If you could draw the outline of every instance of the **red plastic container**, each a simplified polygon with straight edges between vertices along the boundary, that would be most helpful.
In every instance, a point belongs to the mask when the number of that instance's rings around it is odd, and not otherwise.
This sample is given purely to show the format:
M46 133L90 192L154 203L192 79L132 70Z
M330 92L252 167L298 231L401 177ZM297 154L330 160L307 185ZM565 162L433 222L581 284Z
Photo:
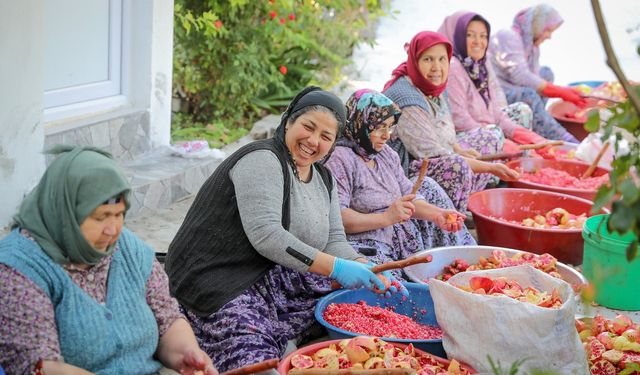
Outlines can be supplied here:
M525 227L521 225L504 221L505 220L520 222L524 219L539 213L544 213L556 208L563 208L572 214L579 215L584 213L590 217L591 201L564 194L537 190L508 188L510 189L490 189L475 193L470 196L468 208L472 214L478 236L479 244L483 245L504 247L523 250L538 254L548 253L557 258L560 262L576 265L582 264L583 250L582 229L546 229ZM600 212L608 212L607 209Z
M586 114L582 117L578 118L572 117L567 117L567 114L573 114L580 109L572 103L564 101L558 101L553 103L549 106L548 111L566 130L580 141L582 141L590 133L584 129L584 125L587 119ZM587 99L587 106L594 106L597 100L591 99Z
M295 355L300 354L307 355L311 355L320 349L328 347L332 344L337 344L343 339L335 339L337 340L332 340L320 342L303 347L289 354L280 362L277 371L282 375L287 375L291 367L291 358ZM423 351L414 347L416 353L419 353L423 355L429 355L435 358L437 362L447 366L451 361ZM476 374L477 372L472 368L461 363L461 367L467 370L471 374ZM387 342L399 348L403 349L408 345L399 343Z
M552 168L564 171L573 176L578 177L582 175L590 166L583 162L567 160L553 160L534 158L520 158L522 159L513 160L506 163L508 167L524 172L530 173L543 168ZM590 190L560 187L545 185L528 181L517 180L507 182L509 187L542 190L571 195L593 201L598 190ZM599 167L593 172L592 177L600 176L609 173L609 170Z

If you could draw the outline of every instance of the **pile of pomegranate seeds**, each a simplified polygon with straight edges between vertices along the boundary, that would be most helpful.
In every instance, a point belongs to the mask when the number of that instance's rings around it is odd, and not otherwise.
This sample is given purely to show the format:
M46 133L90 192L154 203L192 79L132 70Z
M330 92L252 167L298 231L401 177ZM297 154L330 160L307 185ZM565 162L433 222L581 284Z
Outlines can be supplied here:
M412 344L407 345L404 349L375 337L358 336L352 339L344 339L337 344L333 343L308 355L296 354L291 359L291 367L297 369L322 368L327 370L350 369L377 369L412 368L420 374L447 375L466 375L470 372L454 359L449 361L421 352L416 352Z
M364 301L360 301L356 304L349 303L329 304L323 314L323 318L330 324L338 328L359 334L373 336L406 339L438 339L442 338L442 330L436 326L424 325L416 322L409 317L390 310L390 309L367 305Z
M523 288L519 283L514 280L510 280L505 277L498 277L494 279L486 277L477 276L469 278L469 285L455 285L461 289L472 293L479 294L497 296L506 296L519 301L533 304L540 307L551 308L560 308L563 302L556 288L550 294L545 291L541 291L533 287L529 287Z
M572 188L584 190L597 190L601 185L606 184L609 180L609 175L607 174L595 177L589 177L584 179L573 176L564 171L546 167L540 169L534 173L523 172L520 180L546 185L559 187Z
M487 258L481 256L476 264L469 265L468 262L462 259L455 259L449 266L445 266L442 274L436 276L437 279L446 281L454 275L460 272L468 271L494 269L521 265L526 264L533 266L533 267L560 279L562 278L557 269L557 259L551 255L546 253L539 255L527 252L519 253L509 257L502 250L493 250L492 255Z
M622 374L640 374L640 325L636 324L628 317L624 315L618 315L614 320L609 320L597 314L593 319L585 318L576 321L576 328L583 343L592 375L606 374L611 375Z

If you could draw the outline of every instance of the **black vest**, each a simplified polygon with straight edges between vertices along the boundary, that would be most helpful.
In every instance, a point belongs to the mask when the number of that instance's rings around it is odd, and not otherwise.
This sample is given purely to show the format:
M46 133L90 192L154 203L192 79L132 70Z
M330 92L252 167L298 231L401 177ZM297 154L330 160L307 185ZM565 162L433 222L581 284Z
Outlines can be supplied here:
M208 316L250 287L274 265L272 261L260 255L252 246L243 229L237 205L234 186L229 176L229 172L242 157L251 152L258 150L271 150L278 158L282 167L284 178L284 185L282 211L282 225L287 231L290 223L289 203L291 178L287 164L288 156L286 148L282 141L275 138L256 141L241 148L222 162L200 189L181 226L169 247L165 262L165 269L169 277L170 292L183 306L199 316ZM331 197L332 179L329 170L316 162L315 167L321 176Z

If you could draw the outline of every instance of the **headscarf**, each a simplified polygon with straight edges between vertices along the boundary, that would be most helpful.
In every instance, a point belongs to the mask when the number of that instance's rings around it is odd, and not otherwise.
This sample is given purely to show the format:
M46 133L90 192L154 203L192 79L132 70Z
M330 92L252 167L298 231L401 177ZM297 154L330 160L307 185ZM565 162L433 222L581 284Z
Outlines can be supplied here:
M389 88L400 77L408 75L414 85L424 94L428 96L439 96L445 90L448 79L440 85L435 85L430 82L420 73L419 68L418 59L424 51L433 46L440 43L444 44L447 50L449 62L452 55L452 46L445 36L436 32L428 31L422 31L413 37L407 48L408 56L406 62L401 63L392 73L393 78L385 84L383 91Z
M397 105L384 95L376 91L369 89L362 89L353 93L348 100L346 105L348 116L346 126L337 145L349 147L357 154L367 161L374 159L378 151L375 150L370 140L370 133L383 125L384 121L393 116L396 124L401 113Z
M563 19L560 15L554 8L547 4L541 4L521 10L514 18L512 28L521 36L523 43L529 66L532 70L537 72L537 66L538 47L533 44L546 30L554 29L563 23Z
M281 145L288 151L285 141L286 126L292 114L306 107L319 105L328 108L336 115L338 123L338 128L337 135L341 134L345 126L346 118L346 109L344 104L335 94L325 91L318 87L313 86L309 86L298 93L290 103L282 115L280 123L274 134L273 138L281 142ZM293 158L289 151L288 154L288 161L297 177L297 169ZM327 155L323 160L327 160L335 148L335 142Z
M452 33L447 35L446 31L442 33L446 36L453 42L453 52L456 57L461 63L486 105L488 106L490 101L490 97L488 77L488 73L486 65L486 50L484 56L477 61L468 56L466 35L469 23L472 21L480 21L484 23L487 29L487 38L489 41L490 33L490 25L487 20L477 13L469 12L459 12L446 18L445 22L439 31L446 29L445 25L449 22L455 22ZM450 27L447 31L451 32Z
M95 209L109 200L124 194L126 207L129 208L127 196L130 190L130 186L122 171L109 153L93 147L83 146L57 146L48 152L59 155L47 169L37 186L27 195L14 219L19 227L28 230L45 252L57 263L95 264L113 251L114 245L110 246L106 252L97 251L87 241L81 231L80 225Z

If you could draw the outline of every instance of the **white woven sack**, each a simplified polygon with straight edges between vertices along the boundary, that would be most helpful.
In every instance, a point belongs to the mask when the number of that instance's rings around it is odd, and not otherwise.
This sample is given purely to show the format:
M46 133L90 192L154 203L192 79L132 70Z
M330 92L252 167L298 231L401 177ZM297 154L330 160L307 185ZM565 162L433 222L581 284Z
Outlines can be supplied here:
M491 270L463 272L451 277L447 283L434 279L429 279L429 286L434 305L437 321L443 332L443 345L448 356L464 362L473 367L479 372L490 372L491 368L486 356L490 356L495 361L500 361L503 366L527 358L522 367L524 372L536 369L555 370L564 375L582 375L589 374L585 353L575 327L575 296L570 285L530 266L526 265ZM544 308L504 296L490 296L472 293L462 290L454 285L469 285L469 279L474 276L483 276L494 278L502 276L516 281L523 287L532 286L539 290L551 293L555 287L564 302L559 309Z

